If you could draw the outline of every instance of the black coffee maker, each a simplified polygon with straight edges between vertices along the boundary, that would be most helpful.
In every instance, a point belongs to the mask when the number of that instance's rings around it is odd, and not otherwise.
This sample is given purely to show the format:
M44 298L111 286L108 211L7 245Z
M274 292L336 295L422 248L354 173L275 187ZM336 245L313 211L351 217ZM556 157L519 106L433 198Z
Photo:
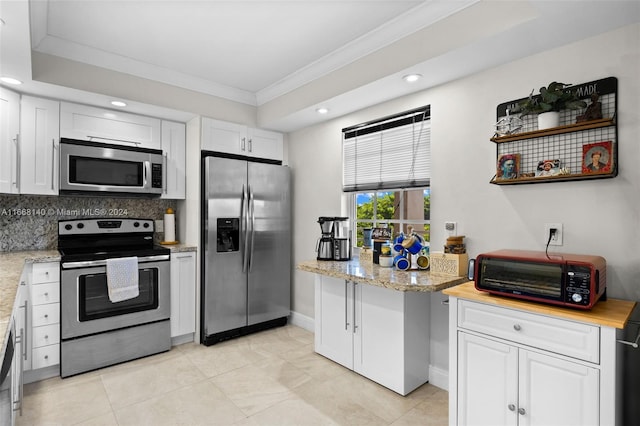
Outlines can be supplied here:
M317 260L334 260L334 241L333 237L334 217L319 217L318 222L320 224L322 235L317 241L316 248L317 256Z

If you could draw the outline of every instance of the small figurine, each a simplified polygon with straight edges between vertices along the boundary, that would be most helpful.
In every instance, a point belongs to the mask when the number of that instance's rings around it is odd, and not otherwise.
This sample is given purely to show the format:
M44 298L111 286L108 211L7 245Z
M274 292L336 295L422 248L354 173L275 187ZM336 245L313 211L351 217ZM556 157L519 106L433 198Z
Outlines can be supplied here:
M580 115L576 117L576 122L581 122L600 119L602 118L602 106L598 99L599 99L599 93L595 92L591 94L591 104L587 106L586 110L585 110L584 114Z
M495 125L496 129L495 136L505 136L510 135L516 132L522 128L523 124L522 120L518 117L514 116L510 116L510 111L508 108L506 111L506 117L501 118Z

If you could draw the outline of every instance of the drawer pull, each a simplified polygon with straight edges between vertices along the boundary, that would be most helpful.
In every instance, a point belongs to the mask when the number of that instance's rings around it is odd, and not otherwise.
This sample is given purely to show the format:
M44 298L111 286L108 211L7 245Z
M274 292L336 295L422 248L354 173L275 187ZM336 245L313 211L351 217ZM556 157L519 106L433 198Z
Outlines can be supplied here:
M515 324L513 327L515 331L519 331L521 330L521 326L519 324Z
M45 334L44 339L48 339L49 337L50 336L46 335Z
M48 355L45 355L44 358L46 360L48 360Z
M44 295L46 297L50 296L49 295L48 292L45 292Z
M524 408L520 408L519 407L518 412L521 415L525 415L526 413L526 412Z
M46 319L48 319L48 314L45 314L44 317Z
M508 407L509 410L511 411L515 411L515 405L513 404L509 404Z

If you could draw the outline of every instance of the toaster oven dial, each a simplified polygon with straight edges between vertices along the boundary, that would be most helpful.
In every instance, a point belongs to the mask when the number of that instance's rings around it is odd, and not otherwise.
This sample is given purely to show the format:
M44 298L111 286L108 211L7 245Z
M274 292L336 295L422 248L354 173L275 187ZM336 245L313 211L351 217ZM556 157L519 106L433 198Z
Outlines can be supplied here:
M580 303L583 299L582 295L578 293L574 293L571 297L574 302L576 303Z

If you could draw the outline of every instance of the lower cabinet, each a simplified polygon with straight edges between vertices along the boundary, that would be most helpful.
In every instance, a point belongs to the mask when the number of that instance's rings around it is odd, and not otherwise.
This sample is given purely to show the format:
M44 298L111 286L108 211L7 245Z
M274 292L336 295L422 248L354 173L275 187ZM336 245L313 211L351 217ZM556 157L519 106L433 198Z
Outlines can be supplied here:
M196 321L196 252L176 252L171 254L171 338L183 337L177 341L174 341L175 344L183 343L187 341L192 341L194 337Z
M465 333L458 332L458 424L465 425L481 424L488 425L599 425L598 399L599 395L599 370L559 358L509 345L501 342Z
M403 292L366 284L361 284L321 275L315 275L315 351L324 356L404 396L428 381L429 361L429 314L430 294L425 292Z
M25 369L37 370L47 367L57 366L60 362L60 269L59 262L51 262L47 263L32 263L29 282L31 318L31 326L29 339L31 348L29 362Z
M574 426L616 424L615 413L615 331L611 328L459 299L452 297L450 301L450 390L450 402L449 421L451 425L515 425Z

